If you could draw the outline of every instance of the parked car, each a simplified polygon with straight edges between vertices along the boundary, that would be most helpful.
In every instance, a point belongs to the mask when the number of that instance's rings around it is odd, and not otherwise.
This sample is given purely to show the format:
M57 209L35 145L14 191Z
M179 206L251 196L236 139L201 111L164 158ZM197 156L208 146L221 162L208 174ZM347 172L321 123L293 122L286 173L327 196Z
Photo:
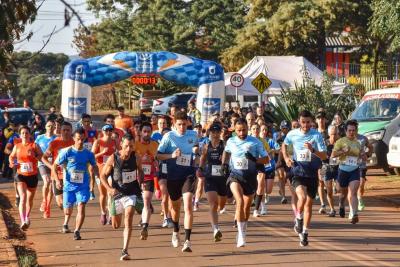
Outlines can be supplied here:
M0 96L0 108L3 109L7 108L11 108L15 107L15 103L13 97L11 95L7 94L3 94L1 95Z
M143 112L148 112L152 110L153 104L154 99L157 99L163 97L163 92L160 90L145 90L140 94L139 103L140 111Z
M32 121L34 117L34 114L31 108L10 108L6 111L10 114L10 119L15 123L21 125L21 124L26 125L28 125L28 122ZM6 125L3 114L6 110L1 110L0 113L0 128L2 128Z
M389 165L389 167L393 168L394 172L398 175L400 176L400 129L396 134L391 137L389 144L389 152L387 155L387 161Z
M152 110L154 114L161 114L166 115L169 110L169 108L173 105L177 106L179 108L187 108L189 100L190 101L195 101L197 93L195 92L183 92L181 93L177 93L173 95L162 98L161 98L154 100L153 104L153 108Z

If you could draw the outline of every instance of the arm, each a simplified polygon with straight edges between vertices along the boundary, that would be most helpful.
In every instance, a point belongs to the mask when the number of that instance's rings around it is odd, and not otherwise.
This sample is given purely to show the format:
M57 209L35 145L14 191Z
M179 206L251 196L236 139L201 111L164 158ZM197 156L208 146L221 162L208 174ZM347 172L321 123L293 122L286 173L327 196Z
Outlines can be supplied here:
M35 151L36 155L35 156L38 161L40 161L42 159L43 153L40 147L36 144L35 145Z
M137 156L136 159L138 175L139 180L138 178L138 181L140 185L144 180L144 173L142 167L142 161L140 156Z
M100 174L100 180L102 184L106 189L109 193L112 196L116 194L116 189L112 188L108 183L107 178L108 177L110 176L114 165L114 156L112 156L108 158L108 159L104 166L103 165L102 171Z
M9 156L9 162L10 168L16 167L14 165L14 159L16 159L16 148L15 145L12 151Z
M13 149L12 148L12 144L11 143L7 143L4 151L5 154L10 155Z
M208 150L208 144L206 144L203 148L202 152L200 156L200 161L199 166L200 168L204 168L206 163L206 157Z
M281 149L282 154L287 166L290 167L292 167L294 162L293 161L291 157L289 156L287 148L287 144L283 143L282 142Z
M49 169L52 169L52 165L49 160L49 157L51 157L50 147L45 151L47 152L43 153L41 160Z

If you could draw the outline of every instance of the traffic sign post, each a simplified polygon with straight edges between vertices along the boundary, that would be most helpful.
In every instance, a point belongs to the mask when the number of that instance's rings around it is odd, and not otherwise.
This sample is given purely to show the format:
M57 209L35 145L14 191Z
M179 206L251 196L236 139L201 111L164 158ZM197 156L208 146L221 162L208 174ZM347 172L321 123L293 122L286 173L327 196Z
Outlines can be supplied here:
M244 76L239 73L235 73L231 75L230 80L232 86L235 87L235 91L236 101L238 101L238 87L241 87L243 85L244 81Z
M262 101L262 96L266 89L268 89L272 83L272 82L265 74L261 73L250 83L259 91L260 95L260 105Z

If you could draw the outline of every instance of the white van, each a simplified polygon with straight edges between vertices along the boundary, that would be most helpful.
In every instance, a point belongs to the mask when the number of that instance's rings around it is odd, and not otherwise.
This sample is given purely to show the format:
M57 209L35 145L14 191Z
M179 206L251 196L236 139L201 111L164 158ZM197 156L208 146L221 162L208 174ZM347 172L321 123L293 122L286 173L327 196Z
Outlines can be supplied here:
M389 152L387 155L387 159L389 166L393 168L395 173L400 176L400 130L390 139L389 146Z

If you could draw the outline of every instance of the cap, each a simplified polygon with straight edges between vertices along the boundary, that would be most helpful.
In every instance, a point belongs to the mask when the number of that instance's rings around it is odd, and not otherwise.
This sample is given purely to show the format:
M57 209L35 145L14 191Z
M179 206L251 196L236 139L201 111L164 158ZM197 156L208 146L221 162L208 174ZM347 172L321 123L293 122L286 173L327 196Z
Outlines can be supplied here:
M316 118L326 118L326 113L323 111L319 111L316 116Z
M125 110L124 106L118 106L117 110L120 111L124 111Z
M218 131L218 132L222 130L221 126L219 124L215 123L214 123L210 126L209 130L212 132L214 131Z
M289 123L285 120L283 120L280 125L281 130L283 128L285 128L289 129L290 127Z
M196 123L193 127L194 128L202 128L202 125L200 123Z
M102 127L102 131L113 130L114 129L112 125L108 124L106 124Z

